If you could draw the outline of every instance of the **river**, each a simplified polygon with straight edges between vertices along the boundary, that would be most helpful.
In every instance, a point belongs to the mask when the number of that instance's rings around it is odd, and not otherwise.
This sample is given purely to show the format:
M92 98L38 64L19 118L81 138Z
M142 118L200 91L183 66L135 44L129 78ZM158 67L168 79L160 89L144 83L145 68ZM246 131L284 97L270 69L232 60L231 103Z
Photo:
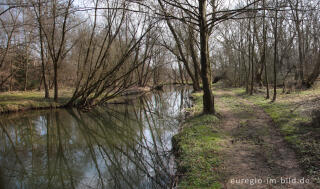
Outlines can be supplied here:
M175 166L171 140L173 135L178 132L179 122L184 119L183 109L192 105L189 99L190 89L183 87L168 87L162 92L157 92L134 98L126 104L110 105L103 107L98 107L88 112L83 112L76 109L67 109L32 111L8 115L0 115L0 188L33 188L37 189L44 188L150 188L169 188L174 184Z

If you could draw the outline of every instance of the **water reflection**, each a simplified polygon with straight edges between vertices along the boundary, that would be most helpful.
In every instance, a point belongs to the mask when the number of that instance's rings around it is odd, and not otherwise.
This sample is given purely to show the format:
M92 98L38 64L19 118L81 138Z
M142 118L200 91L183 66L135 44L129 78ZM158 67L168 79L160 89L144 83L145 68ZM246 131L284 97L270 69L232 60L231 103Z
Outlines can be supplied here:
M170 188L174 182L173 176L175 171L173 157L171 151L171 138L177 132L179 119L183 114L181 110L191 104L188 98L189 90L184 88L178 89L168 89L164 92L138 98L127 105L115 105L104 108L98 108L87 113L80 112L75 109L35 112L13 118L1 118L0 127L0 188Z

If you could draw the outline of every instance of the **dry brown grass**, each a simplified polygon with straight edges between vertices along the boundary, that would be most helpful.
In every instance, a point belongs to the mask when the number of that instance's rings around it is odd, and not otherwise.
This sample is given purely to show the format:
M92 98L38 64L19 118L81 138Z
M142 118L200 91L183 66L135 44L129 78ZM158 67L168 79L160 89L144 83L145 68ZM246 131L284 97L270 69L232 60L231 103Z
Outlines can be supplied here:
M0 113L5 113L21 111L32 109L56 108L65 104L71 96L72 94L72 89L63 89L59 91L60 95L58 102L54 102L52 98L48 99L44 99L44 91L18 91L4 92L0 93ZM50 94L53 94L53 91L50 91Z

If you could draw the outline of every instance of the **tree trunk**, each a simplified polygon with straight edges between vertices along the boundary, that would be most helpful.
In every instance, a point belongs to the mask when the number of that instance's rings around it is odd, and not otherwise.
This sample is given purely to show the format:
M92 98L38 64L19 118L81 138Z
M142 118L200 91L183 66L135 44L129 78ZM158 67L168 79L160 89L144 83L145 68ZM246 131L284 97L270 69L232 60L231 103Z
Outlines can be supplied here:
M28 90L27 89L28 81L28 58L29 58L27 55L27 59L25 67L25 78L24 87L24 91Z
M252 51L251 46L251 38L250 34L251 30L251 20L249 19L247 34L248 46L248 71L246 85L246 93L249 94L249 88L250 74L252 73L251 70L251 55L252 57L251 53L252 55L251 49Z
M269 84L267 71L266 54L267 37L267 30L265 20L265 9L263 12L263 51L262 60L261 60L263 65L264 65L265 74L265 78L267 94L266 99L269 99L270 98L269 89ZM263 9L265 6L265 0L263 0Z
M39 84L38 91L42 90L41 89L43 78L43 76L41 74L39 80L40 81Z
M43 39L42 27L42 23L41 16L42 16L41 9L41 4L40 0L37 2L39 3L38 7L39 15L38 19L39 25L39 31L40 45L40 49L41 63L42 77L44 85L45 93L45 98L48 99L49 97L49 90L46 79L45 72L44 54ZM41 81L40 83L40 89L41 87Z
M251 56L252 54L251 59L251 70L252 68L251 73L251 84L250 95L253 95L254 81L254 52L255 40L253 34L252 37L252 45Z
M54 62L54 101L57 102L58 100L58 69L57 71L58 67L57 62Z
M255 72L254 65L254 61L255 45L255 40L256 24L256 16L254 12L253 28L252 37L252 50L251 55L252 53L251 62L252 73L251 76L251 84L250 95L253 95L254 85L254 74L255 76L254 70ZM254 9L256 8L256 4L254 4ZM251 32L251 29L250 30Z
M274 49L274 92L272 102L276 101L277 91L276 92L277 82L277 72L276 67L278 55L277 48L278 41L277 36L278 30L277 32L278 28L278 21L277 19L278 13L277 9L275 12L275 21L274 36L275 40ZM276 0L276 8L278 5L278 0Z
M199 75L200 71L199 67L198 62L194 62L194 71L195 69L194 73L195 75L195 79L194 90L197 91L201 91L200 82Z
M178 62L179 71L181 83L184 85L185 83L184 84L183 72L182 67L179 61Z
M303 84L305 87L310 88L314 83L320 74L320 52L318 52L317 62L314 68L312 73Z
M9 91L12 91L12 86L13 72L13 64L11 59L10 61L10 76L11 74L9 85Z
M296 21L298 36L298 41L299 57L299 78L302 82L304 79L304 55L303 44L302 33L300 29L300 21L298 20Z
M292 14L294 18L295 23L297 32L298 34L298 48L299 60L298 75L297 75L302 82L304 79L304 73L303 69L304 65L304 53L303 38L303 34L300 27L301 27L301 20L299 17L299 1L297 0L294 6L291 2L292 1L289 1L291 8Z
M189 45L191 56L193 62L194 70L194 85L193 83L194 89L195 91L199 91L201 90L200 86L199 75L200 72L198 60L194 47L194 35L193 30L189 25Z
M200 16L199 20L200 20L199 26L200 30L200 51L201 61L200 59L201 67L201 75L203 86L204 95L203 96L203 113L206 114L213 114L215 113L214 104L214 98L212 92L211 80L210 75L210 63L208 60L209 55L208 48L208 44L209 34L207 22L206 12L207 4L207 0L199 0L199 12Z

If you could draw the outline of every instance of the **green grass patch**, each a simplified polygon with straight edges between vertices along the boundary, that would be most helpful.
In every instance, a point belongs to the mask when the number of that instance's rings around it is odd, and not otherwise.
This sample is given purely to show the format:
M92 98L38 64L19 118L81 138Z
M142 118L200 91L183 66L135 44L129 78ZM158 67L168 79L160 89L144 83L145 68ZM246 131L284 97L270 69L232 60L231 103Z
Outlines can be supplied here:
M186 120L183 126L182 132L181 132L173 138L173 142L176 147L178 154L177 158L178 166L178 171L182 176L179 181L179 188L222 188L221 182L222 182L224 178L223 174L219 172L219 167L221 160L219 152L221 149L221 144L224 142L225 138L224 134L219 130L219 119L213 115L201 115L202 105L202 94L200 93L193 94L194 101L194 107L189 110L193 112L194 116Z

